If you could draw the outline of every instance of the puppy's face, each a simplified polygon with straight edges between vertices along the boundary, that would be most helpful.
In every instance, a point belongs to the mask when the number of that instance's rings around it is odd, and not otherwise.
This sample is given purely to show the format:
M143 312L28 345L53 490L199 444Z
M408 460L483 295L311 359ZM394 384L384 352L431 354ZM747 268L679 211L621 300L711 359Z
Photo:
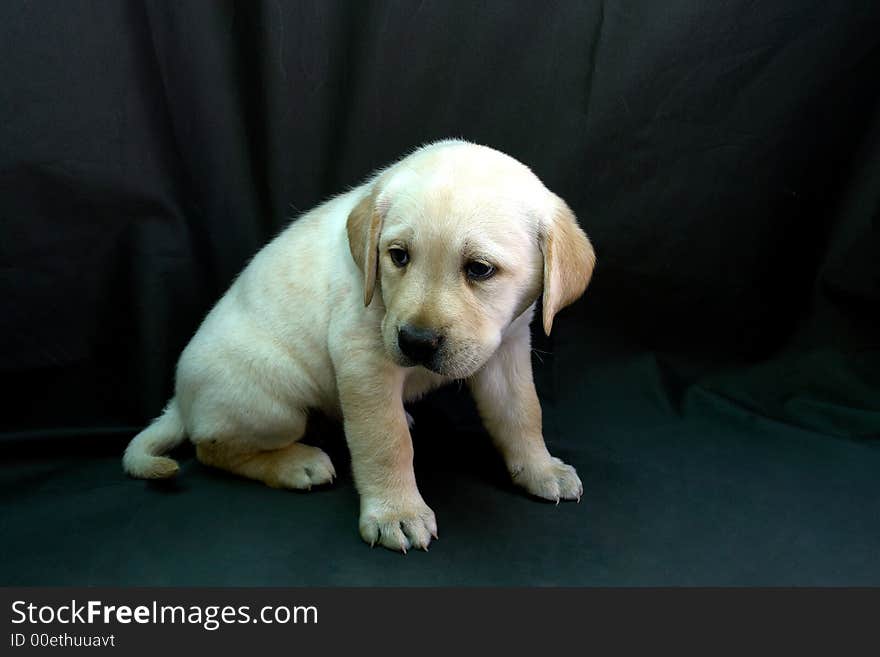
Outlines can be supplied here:
M369 216L349 218L349 235L355 260L363 247L367 303L375 286L386 310L381 326L383 344L389 357L400 366L420 366L451 378L468 378L494 354L511 322L530 306L544 288L546 244L552 218L560 203L524 165L491 149L456 142L435 152L420 151L393 167L377 181L373 195L363 203L360 212ZM592 249L576 256L583 261L570 274L583 279L578 297L585 287L592 265ZM572 227L589 243L571 217ZM362 244L357 237L367 232ZM375 282L368 280L375 271Z
M421 365L432 371L455 378L465 378L477 370L497 348L508 324L535 300L541 285L541 256L535 227L524 208L504 195L497 185L450 184L446 181L412 179L405 189L399 188L387 207L378 247L378 283L386 310L382 325L383 342L390 357L402 366Z

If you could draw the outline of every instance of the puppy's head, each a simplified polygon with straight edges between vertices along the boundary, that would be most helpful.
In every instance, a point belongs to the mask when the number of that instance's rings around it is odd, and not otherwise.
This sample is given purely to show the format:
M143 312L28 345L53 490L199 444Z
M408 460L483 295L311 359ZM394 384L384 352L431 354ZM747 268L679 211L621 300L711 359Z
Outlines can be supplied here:
M368 306L377 292L385 306L381 335L389 357L401 366L421 366L448 377L465 378L476 372L498 348L509 325L543 293L543 327L549 335L555 313L577 299L587 287L595 262L594 250L566 203L547 189L527 167L496 150L459 141L445 141L421 149L376 176L369 191L349 215L347 228L351 253L364 275L364 302Z

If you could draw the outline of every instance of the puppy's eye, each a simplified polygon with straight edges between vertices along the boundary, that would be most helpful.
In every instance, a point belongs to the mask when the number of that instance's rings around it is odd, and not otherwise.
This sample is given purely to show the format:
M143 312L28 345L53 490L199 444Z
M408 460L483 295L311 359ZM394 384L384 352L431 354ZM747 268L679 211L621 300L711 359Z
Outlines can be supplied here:
M403 267L409 263L409 253L404 249L398 247L394 247L389 250L389 255L393 263L398 267Z
M469 279L474 280L484 280L492 276L495 272L495 267L488 263L481 261L471 261L465 266L466 273Z

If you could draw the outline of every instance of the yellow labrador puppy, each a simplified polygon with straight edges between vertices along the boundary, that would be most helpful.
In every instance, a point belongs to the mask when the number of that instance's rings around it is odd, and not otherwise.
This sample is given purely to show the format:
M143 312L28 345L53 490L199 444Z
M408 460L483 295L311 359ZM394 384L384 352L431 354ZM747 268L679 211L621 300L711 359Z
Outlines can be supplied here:
M492 149L454 139L425 146L380 172L363 185L330 200L297 220L256 255L208 315L182 354L176 370L176 391L163 414L133 439L123 457L124 470L138 478L164 478L178 473L177 462L160 455L190 436L201 462L278 487L304 489L331 482L336 474L327 454L301 442L311 408L342 419L360 498L360 533L365 541L392 549L425 548L438 531L434 513L421 497L413 472L413 450L404 403L453 380L467 380L487 429L505 461L514 482L536 496L554 501L579 499L583 489L575 469L549 454L542 436L541 410L532 379L529 326L537 297L543 294L543 329L549 334L555 314L583 294L596 263L593 248L568 206L519 161Z

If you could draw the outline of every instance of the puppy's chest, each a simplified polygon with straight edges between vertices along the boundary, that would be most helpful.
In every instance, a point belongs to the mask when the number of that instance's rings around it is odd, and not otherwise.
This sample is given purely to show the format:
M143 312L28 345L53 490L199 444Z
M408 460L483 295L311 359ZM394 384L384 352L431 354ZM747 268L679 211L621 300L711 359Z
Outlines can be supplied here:
M404 401L414 401L431 391L448 383L451 379L431 372L420 367L416 367L407 372L407 376L404 383L403 394Z

